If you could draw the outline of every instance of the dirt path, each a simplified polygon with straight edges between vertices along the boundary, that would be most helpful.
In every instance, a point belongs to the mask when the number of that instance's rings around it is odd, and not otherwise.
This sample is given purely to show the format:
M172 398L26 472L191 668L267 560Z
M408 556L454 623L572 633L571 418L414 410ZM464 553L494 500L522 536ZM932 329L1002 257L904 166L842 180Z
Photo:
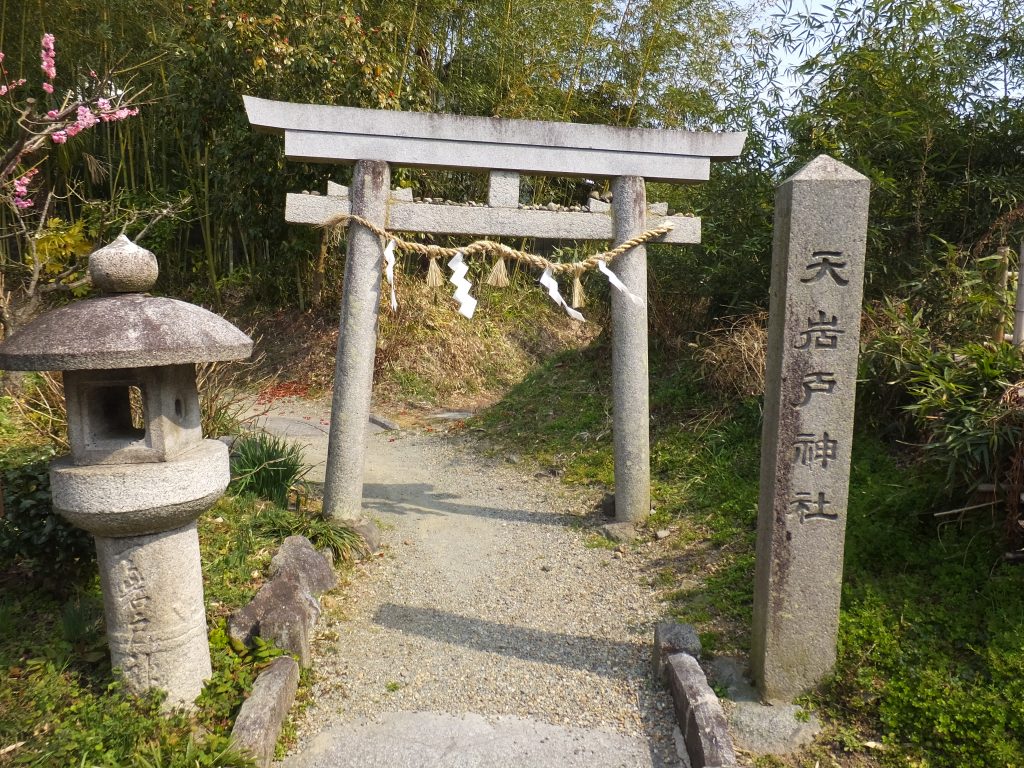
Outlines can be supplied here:
M300 719L298 748L285 766L551 766L679 766L670 698L650 682L650 645L658 609L635 561L604 548L587 548L588 530L580 516L592 501L573 494L553 478L476 454L469 440L442 435L376 431L370 435L364 493L365 507L384 529L385 554L361 565L350 585L326 601L330 609L320 627L311 706ZM304 443L310 462L325 458L328 415L325 404L291 401L274 404L265 428ZM322 464L310 478L323 479Z

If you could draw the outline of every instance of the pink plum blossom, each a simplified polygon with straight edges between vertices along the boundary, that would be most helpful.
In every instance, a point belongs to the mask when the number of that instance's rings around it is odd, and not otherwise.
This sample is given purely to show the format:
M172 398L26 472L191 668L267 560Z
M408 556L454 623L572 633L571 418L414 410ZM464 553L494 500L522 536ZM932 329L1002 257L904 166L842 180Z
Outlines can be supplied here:
M19 209L23 210L31 207L33 203L31 199L28 199L28 187L33 177L38 173L38 169L33 168L18 178L14 182L13 203Z
M47 33L42 36L40 55L41 69L51 82L56 76L55 55L54 45L55 41L54 35Z
M52 141L56 144L63 144L67 141L68 137L68 133L65 131L58 131L51 134Z

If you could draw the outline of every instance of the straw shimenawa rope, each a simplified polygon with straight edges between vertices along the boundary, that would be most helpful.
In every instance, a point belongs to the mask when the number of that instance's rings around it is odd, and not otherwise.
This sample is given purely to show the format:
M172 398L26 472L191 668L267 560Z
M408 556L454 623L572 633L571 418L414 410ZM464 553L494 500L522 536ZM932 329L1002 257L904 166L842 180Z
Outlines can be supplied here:
M575 262L553 262L541 257L489 240L477 240L464 247L446 247L406 241L358 215L340 214L325 221L321 226L327 229L343 228L354 222L363 226L385 240L393 240L400 251L416 253L429 259L452 257L459 252L468 257L483 254L489 254L526 263L541 270L550 269L553 274L570 274L579 275L588 270L596 269L599 262L609 263L632 248L664 235L674 229L674 225L668 222L643 232L612 249Z

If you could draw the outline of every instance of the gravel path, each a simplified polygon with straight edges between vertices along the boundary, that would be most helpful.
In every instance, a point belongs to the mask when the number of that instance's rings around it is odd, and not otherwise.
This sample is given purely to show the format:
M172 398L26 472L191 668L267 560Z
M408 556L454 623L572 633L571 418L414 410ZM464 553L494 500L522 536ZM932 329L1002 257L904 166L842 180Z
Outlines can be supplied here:
M642 765L680 766L674 741L671 697L650 682L650 646L658 608L633 557L585 546L589 530L580 516L590 502L549 476L528 474L521 466L477 456L468 439L380 431L370 436L364 493L365 507L384 529L385 554L361 565L347 588L325 598L327 610L319 628L311 705L300 718L298 752L327 726L379 719L389 713L436 713L454 715L510 716L578 731L580 727L641 741L649 755ZM315 437L304 436L308 448L317 449ZM290 418L320 422L292 412Z

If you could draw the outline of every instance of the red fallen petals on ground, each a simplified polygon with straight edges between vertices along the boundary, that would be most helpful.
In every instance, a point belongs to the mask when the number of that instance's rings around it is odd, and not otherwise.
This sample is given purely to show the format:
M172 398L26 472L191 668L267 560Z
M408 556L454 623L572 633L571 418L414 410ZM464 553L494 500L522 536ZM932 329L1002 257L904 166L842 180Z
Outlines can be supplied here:
M287 381L270 386L261 391L257 400L257 404L268 404L278 399L290 397L306 397L309 393L309 388L307 384L295 381Z

